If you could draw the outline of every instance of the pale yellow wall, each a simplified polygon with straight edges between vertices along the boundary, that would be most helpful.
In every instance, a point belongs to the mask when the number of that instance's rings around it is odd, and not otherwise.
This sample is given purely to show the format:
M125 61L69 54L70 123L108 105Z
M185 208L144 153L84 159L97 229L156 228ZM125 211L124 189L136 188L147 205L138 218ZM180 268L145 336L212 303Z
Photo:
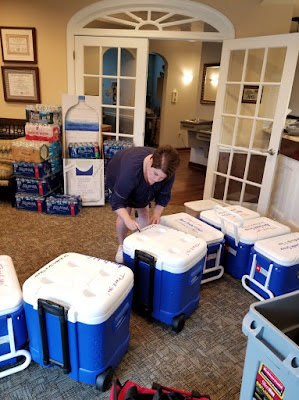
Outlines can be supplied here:
M61 95L67 92L66 30L67 23L75 13L86 6L96 2L89 0L44 0L40 1L32 0L1 0L0 9L0 26L35 27L37 32L37 41L38 63L40 74L41 100L46 104L61 104ZM290 0L203 0L202 3L217 9L229 18L235 27L237 37L256 36L289 32L293 8ZM24 118L24 105L16 103L5 103L3 96L2 83L0 89L0 117L13 118ZM4 65L1 56L0 65Z
M180 121L184 119L193 118L196 112L196 102L201 56L201 42L188 42L156 40L157 41L150 41L150 51L159 54L166 60L166 66L167 70L165 75L163 101L162 106L161 121L160 144L170 144L176 147L188 147L187 135L183 131L181 136L179 136L180 128ZM182 80L184 71L188 71L192 72L193 78L192 82L188 84L184 84L183 79ZM171 92L176 88L178 95L178 99L177 103L171 103Z

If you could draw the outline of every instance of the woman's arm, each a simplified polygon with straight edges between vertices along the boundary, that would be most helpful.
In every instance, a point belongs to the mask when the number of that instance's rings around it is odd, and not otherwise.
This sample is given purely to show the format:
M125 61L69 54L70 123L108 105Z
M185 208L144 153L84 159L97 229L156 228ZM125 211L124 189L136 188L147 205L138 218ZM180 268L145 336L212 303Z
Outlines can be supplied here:
M127 208L120 208L116 210L115 209L116 214L123 220L126 226L129 230L136 230L136 229L140 230L140 226L137 221L133 220L128 213L126 209Z
M150 220L150 224L161 224L161 222L160 217L164 209L164 207L158 204L157 204L154 209L154 211L152 216Z

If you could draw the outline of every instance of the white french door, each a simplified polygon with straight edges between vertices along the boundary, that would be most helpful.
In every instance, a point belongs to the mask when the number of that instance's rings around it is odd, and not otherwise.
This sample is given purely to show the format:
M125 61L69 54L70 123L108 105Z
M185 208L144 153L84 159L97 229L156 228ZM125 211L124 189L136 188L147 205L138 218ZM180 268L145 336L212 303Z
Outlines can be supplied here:
M262 214L266 214L268 209L281 137L287 113L299 51L299 34L290 34L241 39L225 40L223 44L219 82L216 101L209 155L204 194L204 198L212 197L234 204L241 204L256 210Z
M148 57L148 39L139 39L81 36L75 36L75 90L77 95L87 95L100 96L100 123L103 136L108 135L113 138L133 141L135 145L144 146L145 113Z

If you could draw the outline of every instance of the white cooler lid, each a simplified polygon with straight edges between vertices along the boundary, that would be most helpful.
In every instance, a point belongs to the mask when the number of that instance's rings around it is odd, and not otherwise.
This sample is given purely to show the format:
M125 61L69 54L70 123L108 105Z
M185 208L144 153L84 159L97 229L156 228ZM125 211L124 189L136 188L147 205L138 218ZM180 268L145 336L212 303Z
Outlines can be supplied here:
M223 240L224 236L222 232L216 229L194 217L186 213L183 212L174 214L162 216L161 221L162 225L167 226L192 235L196 237L200 238L204 240L209 244L219 242Z
M22 306L23 302L22 293L21 289L14 267L11 257L4 255L0 255L0 316L12 313L16 311Z
M123 246L123 252L134 259L135 255L135 249L140 250L150 254L156 258L156 269L179 274L187 271L193 267L199 260L207 254L207 246L206 241L186 233L161 225L149 225L138 232L138 231L126 237Z
M245 244L254 244L258 240L269 238L285 234L290 232L290 228L278 222L265 217L260 217L253 219L244 221L243 227L238 228L238 235L239 241ZM230 223L228 224L226 234L234 238L234 230Z
M272 261L283 266L290 266L295 265L299 263L299 232L291 233L276 237L262 240L255 242L254 249L258 252Z
M256 218L260 216L260 214L252 210L251 210L239 205L235 205L237 206L229 206L225 207L225 210L218 209L218 214L223 217L227 218L233 222L238 223L239 220L234 216L225 211L226 210L232 211L233 212L237 214L245 221L249 219L251 219ZM200 214L200 218L204 221L213 225L219 228L221 228L221 221L220 217L217 216L214 209L210 210L204 211ZM229 225L226 221L224 226Z
M25 282L23 286L23 296L24 302L31 304L36 310L38 305L37 302L39 298L49 300L57 303L68 308L68 320L71 322L80 322L92 325L101 323L107 320L120 305L133 287L133 272L127 267L114 263L96 258L75 253L67 253L60 256L42 268L29 278Z
M218 203L217 201L210 199L204 199L206 200L201 200L186 202L185 201L184 206L194 211L199 213L206 210L215 209L213 208L217 205L221 205L225 206L225 203L219 201Z

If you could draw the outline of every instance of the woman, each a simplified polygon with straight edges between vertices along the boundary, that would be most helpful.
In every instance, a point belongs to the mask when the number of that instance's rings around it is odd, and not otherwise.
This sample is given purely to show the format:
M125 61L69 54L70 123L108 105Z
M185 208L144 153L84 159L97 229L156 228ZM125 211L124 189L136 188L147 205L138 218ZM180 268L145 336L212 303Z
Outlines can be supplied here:
M179 164L179 154L173 147L166 145L156 149L149 147L133 147L117 152L109 162L107 166L106 175L106 185L111 191L110 203L113 211L117 214L116 228L119 242L119 246L116 256L116 262L123 263L123 242L129 230L138 230L150 224L156 224L160 223L160 217L164 209L167 205L171 196L171 191L175 177L174 173ZM155 198L155 206L152 217L149 219L149 208L150 202ZM138 222L130 217L132 208L136 208L138 215Z

